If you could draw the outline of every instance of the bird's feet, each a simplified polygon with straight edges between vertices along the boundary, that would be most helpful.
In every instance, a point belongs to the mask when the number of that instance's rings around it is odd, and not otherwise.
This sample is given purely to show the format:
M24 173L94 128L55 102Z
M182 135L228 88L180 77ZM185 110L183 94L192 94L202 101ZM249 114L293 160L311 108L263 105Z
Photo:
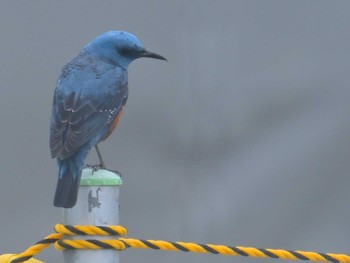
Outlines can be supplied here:
M93 165L87 165L84 167L92 169L92 174L97 171L101 169L102 169L118 174L121 178L121 173L119 171L115 170L107 169L104 165L100 164L97 164Z
M89 168L93 170L92 174L93 173L101 169L105 169L106 168L102 165L100 164L90 165L88 164L84 167Z

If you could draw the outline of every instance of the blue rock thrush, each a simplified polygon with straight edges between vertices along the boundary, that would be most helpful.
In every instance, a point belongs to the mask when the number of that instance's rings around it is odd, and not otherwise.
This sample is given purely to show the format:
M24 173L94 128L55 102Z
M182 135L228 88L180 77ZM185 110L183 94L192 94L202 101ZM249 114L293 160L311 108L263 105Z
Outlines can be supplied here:
M128 97L128 87L127 68L132 61L138 58L145 57L166 60L165 58L155 53L146 50L140 41L133 35L127 32L119 31L109 31L97 37L84 47L80 54L63 67L58 79L54 95L50 129L50 145L52 158L57 158L58 166L58 181L54 201L55 207L71 208L76 204L80 179L85 160L91 148L95 146L100 162L100 167L104 166L97 144L108 137L117 125Z

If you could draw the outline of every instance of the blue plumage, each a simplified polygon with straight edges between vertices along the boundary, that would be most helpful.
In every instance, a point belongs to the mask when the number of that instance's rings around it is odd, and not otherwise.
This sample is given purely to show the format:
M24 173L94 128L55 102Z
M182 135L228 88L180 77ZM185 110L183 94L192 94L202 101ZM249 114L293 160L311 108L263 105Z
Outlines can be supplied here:
M54 206L70 208L76 204L79 182L84 162L91 148L108 137L116 126L128 97L128 88L127 67L136 58L147 57L165 60L165 58L155 53L147 51L136 37L128 32L118 31L110 31L99 36L85 46L78 56L64 66L58 79L54 95L50 131L50 146L52 158L57 158L59 173L57 186L54 201Z

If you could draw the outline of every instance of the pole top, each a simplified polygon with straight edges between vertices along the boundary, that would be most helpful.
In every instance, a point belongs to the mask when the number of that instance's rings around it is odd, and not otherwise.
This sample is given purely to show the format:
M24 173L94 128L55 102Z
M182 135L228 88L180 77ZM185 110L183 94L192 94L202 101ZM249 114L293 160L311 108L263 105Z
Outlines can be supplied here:
M118 186L122 185L122 182L121 175L117 172L112 171L104 169L100 169L96 171L93 170L93 168L87 167L83 169L80 184L80 186Z

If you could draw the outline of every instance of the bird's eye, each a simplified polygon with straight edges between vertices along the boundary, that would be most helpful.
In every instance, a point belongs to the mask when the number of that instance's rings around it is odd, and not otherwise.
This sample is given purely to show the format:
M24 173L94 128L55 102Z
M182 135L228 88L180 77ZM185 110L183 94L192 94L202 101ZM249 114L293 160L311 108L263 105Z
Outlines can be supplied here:
M132 50L129 48L121 48L117 51L119 51L120 55L127 57L133 56L132 55Z

